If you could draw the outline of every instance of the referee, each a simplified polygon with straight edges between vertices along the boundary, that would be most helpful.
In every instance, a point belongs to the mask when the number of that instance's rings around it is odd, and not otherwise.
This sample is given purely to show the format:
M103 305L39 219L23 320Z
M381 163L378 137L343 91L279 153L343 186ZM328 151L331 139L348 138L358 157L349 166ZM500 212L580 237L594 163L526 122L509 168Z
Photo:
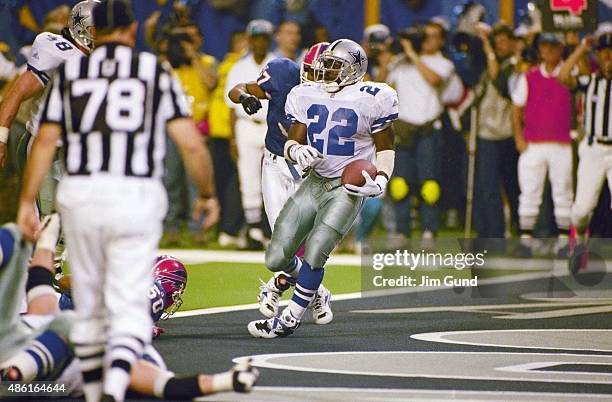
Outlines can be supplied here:
M97 47L90 57L72 57L57 72L42 111L41 126L26 168L18 215L18 225L26 238L35 239L39 224L34 209L35 196L54 156L56 141L61 138L64 149L63 160L67 174L58 185L57 200L69 253L68 259L73 275L73 288L77 317L71 336L83 375L86 401L123 401L128 383L131 365L142 355L144 346L151 341L151 322L147 293L152 284L152 266L162 229L162 221L167 211L167 197L161 180L166 146L166 129L179 148L187 170L200 191L203 208L214 215L218 214L210 158L193 123L183 90L166 65L160 64L153 54L134 51L137 26L128 0L103 0L93 11Z
M611 85L612 73L612 32L606 32L599 35L594 41L596 58L600 68L599 72L573 77L570 72L579 62L582 70L586 64L585 56L593 46L593 39L585 38L568 59L561 70L559 76L559 80L570 88L577 88L583 91L584 117L584 129L585 137L578 147L579 161L577 175L577 184L576 195L571 214L572 223L576 229L579 242L573 254L577 256L583 253L586 247L585 241L579 241L584 238L584 232L588 225L599 198L602 187L607 175L608 184L612 193L612 123L611 119L612 103ZM572 258L570 262L570 269L574 272L580 269L581 258Z

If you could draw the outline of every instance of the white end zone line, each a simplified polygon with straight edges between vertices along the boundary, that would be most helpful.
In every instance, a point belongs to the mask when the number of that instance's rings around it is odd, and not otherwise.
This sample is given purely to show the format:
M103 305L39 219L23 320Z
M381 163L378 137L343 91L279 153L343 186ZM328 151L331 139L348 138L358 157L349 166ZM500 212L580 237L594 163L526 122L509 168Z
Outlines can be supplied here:
M265 260L265 253L261 251L242 251L220 250L206 250L184 249L160 249L157 253L171 255L188 264L206 263L210 262L227 263L249 263L264 264ZM334 265L344 265L361 266L361 256L346 254L333 254L330 258L327 264Z
M449 287L443 286L438 286L434 287L418 287L394 289L375 291L360 292L332 295L332 301L350 300L355 299L397 295L401 294L433 291L437 290L450 289ZM258 303L240 305L217 307L184 311L179 311L169 318L177 318L241 311L260 308ZM537 273L529 273L496 277L484 279L479 281L479 285L486 285L526 281L547 278L551 275L549 272L539 272ZM280 306L286 306L289 301L281 301ZM434 309L439 307L424 307ZM373 310L367 311L372 312Z

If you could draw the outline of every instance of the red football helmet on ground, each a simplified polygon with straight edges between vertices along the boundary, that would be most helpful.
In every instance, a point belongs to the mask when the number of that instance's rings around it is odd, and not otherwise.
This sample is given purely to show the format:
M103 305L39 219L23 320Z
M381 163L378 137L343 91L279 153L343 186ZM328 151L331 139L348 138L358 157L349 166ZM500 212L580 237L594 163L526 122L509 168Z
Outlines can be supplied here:
M305 55L300 67L301 81L306 82L313 81L313 71L312 69L314 64L318 58L328 47L331 44L327 42L321 42L312 46Z
M157 257L153 268L155 281L162 285L165 295L164 306L166 314L166 318L176 312L183 302L182 295L184 294L187 282L187 272L185 266L177 259L171 256L165 255Z

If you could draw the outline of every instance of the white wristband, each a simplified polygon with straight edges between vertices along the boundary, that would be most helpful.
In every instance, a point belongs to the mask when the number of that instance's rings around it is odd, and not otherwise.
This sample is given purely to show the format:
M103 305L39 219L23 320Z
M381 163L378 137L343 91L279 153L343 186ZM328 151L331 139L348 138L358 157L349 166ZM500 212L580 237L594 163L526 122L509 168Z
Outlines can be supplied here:
M233 371L229 371L213 375L212 382L212 386L213 392L220 392L229 391L233 390Z
M288 160L295 163L296 162L293 158L290 151L294 144L295 145L300 145L297 141L293 140L288 140L285 142L284 149L284 157Z
M9 128L5 127L0 127L0 142L5 144L8 142L9 132Z

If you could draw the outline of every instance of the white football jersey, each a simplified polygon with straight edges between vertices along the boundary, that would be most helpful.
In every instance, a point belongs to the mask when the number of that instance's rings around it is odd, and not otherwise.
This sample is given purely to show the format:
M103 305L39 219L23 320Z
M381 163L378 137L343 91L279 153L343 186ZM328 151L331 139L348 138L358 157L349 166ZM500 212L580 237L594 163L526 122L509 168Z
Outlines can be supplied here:
M83 55L82 53L76 46L60 35L47 32L43 32L36 37L32 45L30 53L27 62L27 69L33 73L38 78L42 85L46 87L50 79L57 68L70 58ZM38 132L40 117L40 111L42 108L42 104L46 96L46 89L33 100L30 120L27 122L26 127L31 135L36 136Z
M385 83L359 82L352 85L344 87L337 93L327 93L321 84L311 83L304 83L293 88L286 99L285 110L289 119L293 122L299 122L308 126L308 144L318 149L325 157L314 167L315 172L324 177L332 178L341 176L345 167L354 160L364 159L374 163L376 156L373 134L386 128L398 117L399 102L396 91Z

